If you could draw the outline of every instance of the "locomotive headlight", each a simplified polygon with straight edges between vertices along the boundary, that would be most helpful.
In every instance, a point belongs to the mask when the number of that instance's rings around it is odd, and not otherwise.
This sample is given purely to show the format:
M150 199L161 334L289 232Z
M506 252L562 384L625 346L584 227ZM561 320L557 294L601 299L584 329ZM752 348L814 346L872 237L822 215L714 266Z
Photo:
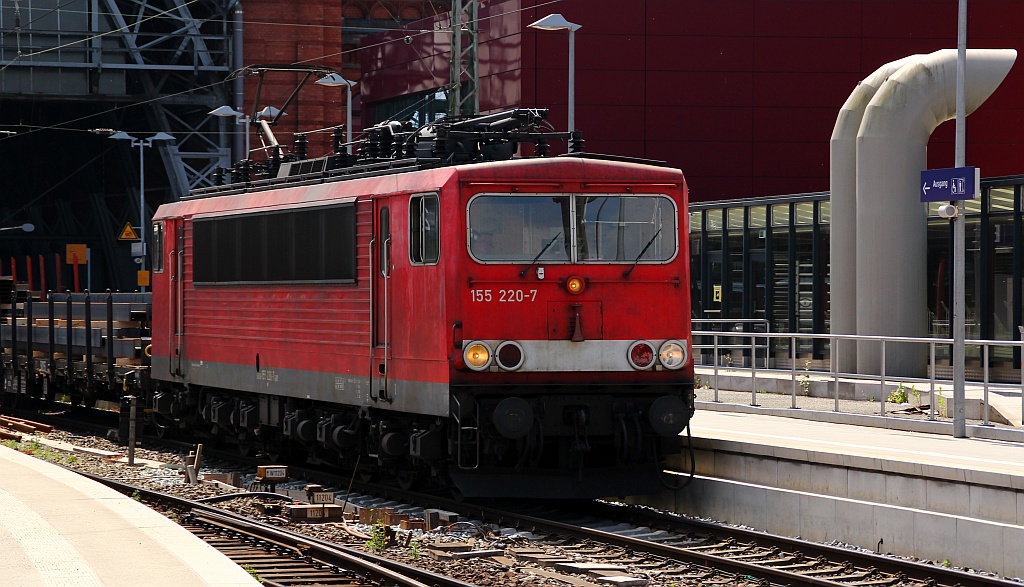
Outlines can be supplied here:
M679 341L673 340L668 340L661 345L659 353L659 358L662 365L668 369L680 369L688 360L686 346Z
M656 356L654 347L650 342L644 341L637 341L630 344L627 354L627 358L630 364L634 369L643 370L650 368L653 364Z
M576 295L581 294L585 290L586 284L584 278L577 276L571 276L566 281L565 286L567 291L571 294Z
M491 349L485 342L479 341L474 341L468 345L464 351L464 359L467 366L476 371L482 371L488 368L491 361Z

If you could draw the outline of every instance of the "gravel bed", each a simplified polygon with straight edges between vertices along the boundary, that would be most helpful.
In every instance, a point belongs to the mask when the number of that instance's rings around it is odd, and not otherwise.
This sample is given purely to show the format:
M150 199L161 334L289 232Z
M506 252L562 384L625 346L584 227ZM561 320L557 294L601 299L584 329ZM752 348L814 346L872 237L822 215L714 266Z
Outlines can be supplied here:
M371 550L366 539L373 531L372 527L356 523L345 524L333 522L306 523L259 513L257 504L282 503L278 500L255 497L240 497L210 505L327 541L363 550L404 563L414 565L483 587L532 587L598 585L596 579L574 576L568 581L547 576L551 569L542 569L534 563L523 563L506 557L435 560L429 553L429 545L438 542L472 542L477 550L507 549L511 547L541 547L551 554L588 562L586 558L562 550L555 546L531 541L519 535L502 536L498 527L461 523L445 530L432 532L395 530L395 542L382 550ZM216 484L188 484L181 466L185 455L180 451L138 447L135 452L136 458L170 464L170 467L130 466L113 458L78 452L73 454L53 449L44 444L37 445L32 436L24 435L19 449L73 469L194 500L245 491ZM102 437L56 429L39 437L49 440L64 442L80 447L125 454L127 449ZM679 581L659 581L656 576L646 575L650 587L683 586ZM233 472L230 468L204 465L200 474ZM250 474L242 478L246 485L254 475Z

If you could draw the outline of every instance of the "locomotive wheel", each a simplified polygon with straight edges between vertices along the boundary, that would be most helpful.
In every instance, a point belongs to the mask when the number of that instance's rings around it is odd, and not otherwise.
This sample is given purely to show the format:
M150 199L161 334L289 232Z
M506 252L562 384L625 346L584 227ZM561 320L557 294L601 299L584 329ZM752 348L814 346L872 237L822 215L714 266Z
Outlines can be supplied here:
M0 405L5 408L13 409L17 409L19 403L19 394L15 393L0 393Z
M418 477L415 471L401 471L397 473L395 480L400 489L407 491L417 485Z
M256 443L254 439L250 437L250 435L246 433L241 433L238 437L237 445L239 454L244 457L249 457L254 451Z
M168 420L164 415L153 413L152 423L157 437L162 440L170 438L173 436L174 427L173 422Z

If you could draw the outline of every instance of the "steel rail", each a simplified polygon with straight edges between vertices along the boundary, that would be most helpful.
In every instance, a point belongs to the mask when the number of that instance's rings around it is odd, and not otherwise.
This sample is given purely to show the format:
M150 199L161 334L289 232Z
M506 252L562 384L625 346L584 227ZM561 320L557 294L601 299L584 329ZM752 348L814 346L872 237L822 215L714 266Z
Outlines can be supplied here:
M964 587L1021 587L1019 582L887 556L692 519L632 506L594 501L574 504L580 506L581 514L594 515L683 534L689 531L718 537L723 541L731 539L766 548L774 547L790 553L800 553L807 561L822 557L837 564L847 563L861 569L871 569L891 575L902 575L915 582ZM792 585L844 585L842 582L822 580L791 573L784 574L767 566L694 551L678 546L629 537L550 519L541 514L529 514L499 509L478 504L448 500L380 485L357 482L358 488L377 492L391 498L417 502L428 502L440 507L500 524L577 537L683 562L687 562L738 574L749 575ZM566 503L557 506L564 513Z
M890 557L796 539L698 521L651 513L646 518L662 520L661 527L667 527L678 533L681 528L698 530L703 533L713 534L722 540L741 540L753 546L782 549L791 553L801 553L804 559L812 560L821 556L837 564L848 563L862 569L871 569L894 576L901 575L915 581L936 585L958 585L962 587L999 587L1020 586L1018 582ZM784 580L790 584L825 585L843 585L840 581L811 581L800 575L778 575L768 566L699 553L684 547L662 544L587 528L577 530L576 526L542 518L524 515L517 516L520 521L556 529L634 550L678 560L699 561L716 568L731 568L736 572L773 580ZM642 517L635 509L621 511L613 520L629 516L635 521Z
M351 569L379 583L407 587L475 587L471 584L447 577L419 568L380 557L361 551L289 531L253 520L237 514L198 502L161 492L144 488L69 468L72 471L126 494L138 492L140 496L190 510L194 518L258 537L296 551L304 557L311 557L328 565Z

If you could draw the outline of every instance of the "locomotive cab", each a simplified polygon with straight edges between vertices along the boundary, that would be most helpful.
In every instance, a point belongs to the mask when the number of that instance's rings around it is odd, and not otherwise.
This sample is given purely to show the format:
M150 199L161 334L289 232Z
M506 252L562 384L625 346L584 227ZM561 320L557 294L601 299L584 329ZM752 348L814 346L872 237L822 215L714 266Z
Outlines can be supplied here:
M486 165L460 172L465 239L460 319L453 326L459 355L452 362L452 416L457 458L451 476L464 492L475 495L500 495L513 487L516 495L552 495L601 496L623 491L624 479L631 479L627 493L655 490L662 458L679 450L679 437L693 412L689 309L685 289L686 241L680 237L680 209L685 209L685 185L678 171L578 158L550 162L558 182L515 181L515 166L505 166L501 177L464 177L487 173Z

